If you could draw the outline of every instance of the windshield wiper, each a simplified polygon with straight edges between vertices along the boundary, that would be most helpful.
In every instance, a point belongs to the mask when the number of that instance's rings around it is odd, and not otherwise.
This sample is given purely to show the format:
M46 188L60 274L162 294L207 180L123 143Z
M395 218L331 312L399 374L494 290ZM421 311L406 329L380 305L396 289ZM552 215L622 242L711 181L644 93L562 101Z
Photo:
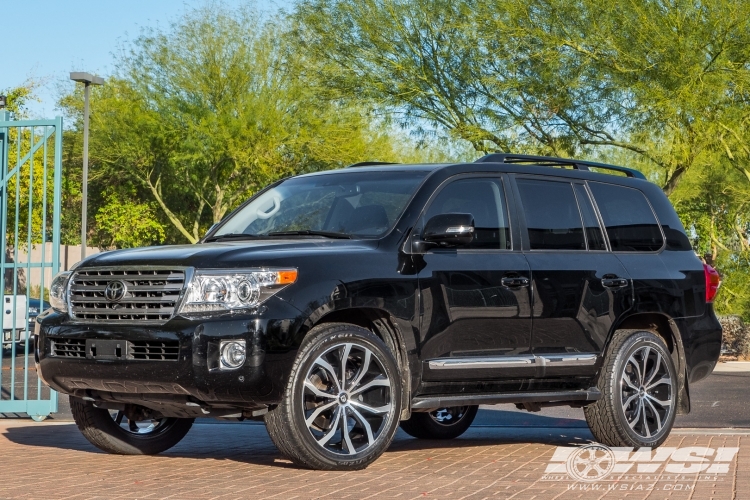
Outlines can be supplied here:
M211 242L223 240L228 239L226 240L233 239L255 239L259 237L258 235L242 233L230 233L210 237L203 240L206 242Z
M271 232L266 234L269 236L293 236L300 235L319 236L336 239L351 239L350 235L344 233L324 231L310 230L300 230L296 231L285 231Z

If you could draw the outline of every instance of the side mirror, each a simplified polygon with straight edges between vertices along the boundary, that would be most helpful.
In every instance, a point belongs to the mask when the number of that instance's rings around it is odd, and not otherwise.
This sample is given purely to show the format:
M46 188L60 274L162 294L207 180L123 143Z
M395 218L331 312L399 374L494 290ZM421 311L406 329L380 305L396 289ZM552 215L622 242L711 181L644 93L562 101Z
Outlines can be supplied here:
M474 219L471 214L459 213L452 213L448 214L440 214L433 217L428 221L424 229L422 237L423 241L446 247L454 247L468 245L473 241L475 228L474 225Z

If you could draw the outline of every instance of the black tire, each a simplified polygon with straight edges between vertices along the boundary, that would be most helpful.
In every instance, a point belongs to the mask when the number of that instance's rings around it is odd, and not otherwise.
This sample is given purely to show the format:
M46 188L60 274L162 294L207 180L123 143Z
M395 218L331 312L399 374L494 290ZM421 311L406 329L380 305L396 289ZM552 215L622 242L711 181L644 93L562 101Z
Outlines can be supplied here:
M112 454L129 455L152 455L165 451L180 442L190 429L195 419L179 418L163 418L152 432L141 434L127 431L117 424L108 410L95 407L90 403L71 396L70 401L71 408L74 419L79 429L86 439L95 446L104 451Z
M301 345L280 404L265 416L265 422L271 439L283 455L299 466L322 470L356 470L365 468L385 452L395 436L401 411L401 379L395 358L383 341L371 332L358 326L340 323L330 323L313 328ZM343 366L346 374L344 387L341 391L341 369L336 366ZM365 406L380 413L372 413L364 410ZM328 363L331 372L320 363ZM365 360L370 360L364 370Z
M608 446L636 448L645 447L657 448L666 440L674 424L677 406L677 375L671 355L662 338L648 331L623 330L616 332L608 350L597 386L603 397L595 403L584 408L585 417L590 429L596 440Z
M413 412L410 418L400 423L402 430L411 436L420 439L447 440L456 438L463 434L471 425L475 418L479 407L475 406L443 408L429 412Z

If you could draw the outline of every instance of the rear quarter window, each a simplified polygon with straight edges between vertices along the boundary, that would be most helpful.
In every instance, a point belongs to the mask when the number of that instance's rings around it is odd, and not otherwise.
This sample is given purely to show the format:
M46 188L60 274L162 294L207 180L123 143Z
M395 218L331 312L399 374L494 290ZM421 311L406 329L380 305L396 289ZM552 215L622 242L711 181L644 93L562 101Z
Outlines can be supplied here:
M629 252L651 252L661 250L664 242L662 233L653 211L644 194L637 189L595 182L590 182L589 186L596 202L603 220L612 251Z

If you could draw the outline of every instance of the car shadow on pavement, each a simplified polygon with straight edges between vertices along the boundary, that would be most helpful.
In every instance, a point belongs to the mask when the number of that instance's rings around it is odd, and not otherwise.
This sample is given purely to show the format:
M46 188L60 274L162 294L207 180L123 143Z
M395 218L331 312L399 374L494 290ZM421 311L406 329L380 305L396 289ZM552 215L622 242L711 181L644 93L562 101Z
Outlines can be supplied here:
M593 439L588 429L580 426L580 420L552 418L539 415L522 414L522 422L515 412L507 412L508 426L486 424L487 419L477 418L477 426L472 426L462 437L447 441L414 439L400 429L388 452L425 451L473 447L494 446L508 444L546 444L554 446L578 446L588 443ZM163 458L182 458L228 460L251 464L287 468L297 468L292 463L284 459L272 443L262 423L257 422L215 424L197 423L181 443L159 456ZM14 443L25 446L35 446L81 452L102 453L82 436L74 423L48 425L29 422L28 425L12 425L0 430L0 439L5 438ZM500 416L494 414L492 420Z

